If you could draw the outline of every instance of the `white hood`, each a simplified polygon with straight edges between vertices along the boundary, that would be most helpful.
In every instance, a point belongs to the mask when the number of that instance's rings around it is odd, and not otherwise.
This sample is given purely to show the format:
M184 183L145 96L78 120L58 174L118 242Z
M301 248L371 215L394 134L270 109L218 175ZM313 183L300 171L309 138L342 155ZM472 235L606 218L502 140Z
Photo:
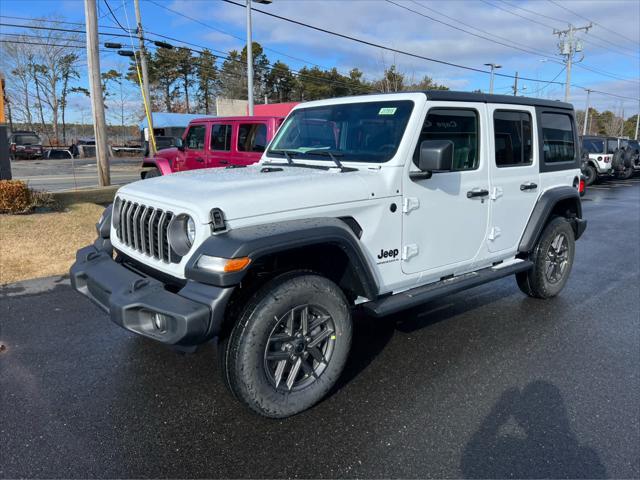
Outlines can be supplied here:
M245 168L227 169L205 169L188 171L139 181L122 187L118 193L128 199L134 199L146 205L169 208L176 213L183 211L194 212L203 224L209 221L209 213L212 208L222 208L227 220L231 220L317 206L343 203L371 198L380 175L378 170L371 170L364 166L357 171L342 172L333 168L327 170L286 166L269 166L280 171L262 172L266 164L256 164Z

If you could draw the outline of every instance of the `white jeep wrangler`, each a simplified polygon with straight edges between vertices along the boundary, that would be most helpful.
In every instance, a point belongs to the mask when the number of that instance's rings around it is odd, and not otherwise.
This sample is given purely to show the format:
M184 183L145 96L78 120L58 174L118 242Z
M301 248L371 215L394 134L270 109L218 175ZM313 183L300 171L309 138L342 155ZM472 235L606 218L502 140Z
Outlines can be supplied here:
M233 394L250 409L268 417L285 417L301 412L319 401L337 381L348 357L352 335L351 312L357 306L377 318L515 273L519 288L531 297L548 298L559 293L567 281L574 259L575 243L586 227L579 196L579 148L572 105L529 98L443 91L360 96L299 104L290 114L258 164L249 167L187 171L123 186L97 225L98 240L79 251L71 272L72 286L108 312L115 323L137 334L186 349L218 337L221 373Z

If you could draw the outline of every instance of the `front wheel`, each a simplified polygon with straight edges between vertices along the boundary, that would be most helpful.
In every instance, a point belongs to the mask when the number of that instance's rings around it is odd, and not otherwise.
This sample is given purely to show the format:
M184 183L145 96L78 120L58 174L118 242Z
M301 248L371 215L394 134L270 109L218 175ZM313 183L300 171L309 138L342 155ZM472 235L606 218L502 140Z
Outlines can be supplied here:
M161 176L161 173L159 169L157 168L152 168L145 173L143 179L147 179Z
M572 268L575 254L575 236L572 226L564 217L556 217L547 224L531 256L534 265L531 270L516 274L517 284L523 292L532 297L546 299L557 295L564 288Z
M227 385L235 396L252 410L267 417L278 418L288 417L308 409L324 397L340 376L346 362L351 343L352 330L350 310L345 296L336 284L316 274L300 273L284 275L268 282L247 302L228 340L223 343L221 364Z

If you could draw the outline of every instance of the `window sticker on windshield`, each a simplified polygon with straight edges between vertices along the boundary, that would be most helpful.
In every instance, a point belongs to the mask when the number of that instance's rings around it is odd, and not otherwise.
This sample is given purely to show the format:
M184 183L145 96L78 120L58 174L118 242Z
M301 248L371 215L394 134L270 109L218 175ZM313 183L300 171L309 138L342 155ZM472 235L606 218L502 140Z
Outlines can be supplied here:
M379 109L378 115L394 115L397 109L397 107L384 107Z

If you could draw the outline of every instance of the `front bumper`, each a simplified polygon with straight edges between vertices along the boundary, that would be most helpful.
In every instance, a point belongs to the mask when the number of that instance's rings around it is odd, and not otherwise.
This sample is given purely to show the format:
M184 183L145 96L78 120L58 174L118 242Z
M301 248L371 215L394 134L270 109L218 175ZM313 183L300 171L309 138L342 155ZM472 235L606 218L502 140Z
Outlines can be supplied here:
M135 333L170 345L191 346L202 343L219 334L228 300L234 288L222 288L189 281L175 293L167 289L165 284L156 279L133 270L113 259L108 249L102 249L98 243L79 250L70 271L71 283L73 288L90 299L110 315L112 321L122 327Z

